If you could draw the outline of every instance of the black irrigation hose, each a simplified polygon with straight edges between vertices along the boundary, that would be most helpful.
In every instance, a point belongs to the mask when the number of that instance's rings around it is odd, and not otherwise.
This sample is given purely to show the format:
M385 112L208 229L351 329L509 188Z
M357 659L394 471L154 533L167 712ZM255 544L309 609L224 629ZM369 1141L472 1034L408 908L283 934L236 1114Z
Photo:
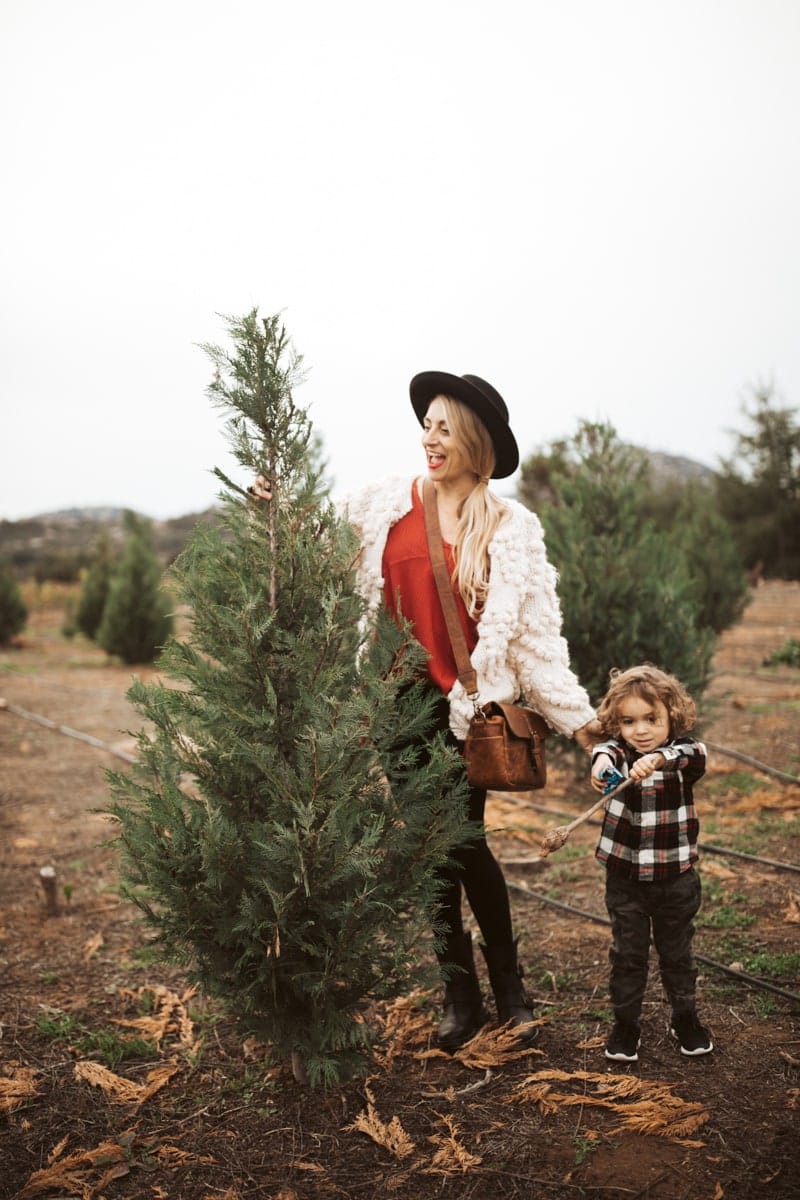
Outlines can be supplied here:
M708 748L716 752L732 758L756 769L763 773L787 783L798 785L800 781L798 777L769 766L750 756L738 751L727 748L704 738L703 741Z
M727 976L737 982L772 993L800 1006L800 995L788 991L766 981L742 971L737 971L701 954L695 953L694 957L699 962ZM508 881L507 886L529 898L557 908L568 913L604 926L610 926L611 922L608 918L587 912L553 899L520 884Z
M770 859L745 853L703 842L698 842L698 849L706 853L723 856L739 858L749 862L761 864L776 869L800 874L800 866L792 863L785 863ZM504 799L519 806L526 807L555 818L560 817L573 818L574 814L546 808L510 795L504 795ZM585 823L596 827L602 824L601 820L589 818Z
M699 842L698 847L702 852L739 858L749 862L762 864L778 870L800 873L800 865L785 863L770 859L712 845L707 843Z

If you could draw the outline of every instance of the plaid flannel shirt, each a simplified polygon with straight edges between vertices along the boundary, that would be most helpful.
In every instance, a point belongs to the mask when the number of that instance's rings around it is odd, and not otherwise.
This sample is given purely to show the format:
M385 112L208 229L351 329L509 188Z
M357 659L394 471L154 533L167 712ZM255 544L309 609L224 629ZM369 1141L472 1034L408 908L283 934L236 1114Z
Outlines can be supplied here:
M657 749L666 759L662 768L608 801L595 857L606 864L607 869L628 878L645 882L657 881L676 876L689 868L698 858L697 845L699 824L693 799L692 784L705 773L707 757L703 743L686 736L670 740ZM619 738L594 746L593 760L601 753L607 754L618 771L628 779L630 766L642 756Z

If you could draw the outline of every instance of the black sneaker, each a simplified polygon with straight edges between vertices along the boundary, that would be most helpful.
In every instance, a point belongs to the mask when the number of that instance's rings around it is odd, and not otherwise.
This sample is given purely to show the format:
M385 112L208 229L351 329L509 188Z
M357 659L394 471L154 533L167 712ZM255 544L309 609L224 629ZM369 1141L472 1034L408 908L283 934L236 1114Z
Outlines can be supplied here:
M638 1022L630 1022L617 1018L605 1047L605 1057L611 1060L625 1062L638 1062L638 1050L640 1043L640 1027Z
M687 1056L700 1056L710 1053L714 1048L710 1033L699 1021L695 1013L673 1016L670 1031L671 1035L679 1041L681 1053Z

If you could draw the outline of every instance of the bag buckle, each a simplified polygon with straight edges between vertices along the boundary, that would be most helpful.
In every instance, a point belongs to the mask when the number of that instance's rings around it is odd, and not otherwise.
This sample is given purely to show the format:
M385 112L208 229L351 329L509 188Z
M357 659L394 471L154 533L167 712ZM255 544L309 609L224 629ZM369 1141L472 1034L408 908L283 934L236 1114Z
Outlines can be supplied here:
M471 702L473 706L473 717L476 718L480 717L485 721L487 718L482 706L479 701L479 694L477 691L472 693L467 693L468 698Z

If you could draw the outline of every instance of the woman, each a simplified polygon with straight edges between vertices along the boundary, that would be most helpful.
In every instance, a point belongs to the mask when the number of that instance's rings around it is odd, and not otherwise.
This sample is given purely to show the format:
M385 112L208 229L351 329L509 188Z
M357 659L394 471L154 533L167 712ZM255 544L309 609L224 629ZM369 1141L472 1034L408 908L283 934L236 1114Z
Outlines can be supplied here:
M515 501L501 499L489 490L489 479L509 477L518 467L519 454L504 400L492 386L477 376L427 372L415 376L410 385L411 404L422 427L427 476L434 484L440 525L460 615L477 676L481 702L517 700L522 694L555 730L573 737L589 752L599 730L587 695L570 668L555 585L557 575L547 560L540 520ZM358 582L371 614L383 603L412 622L417 639L429 654L428 676L439 697L438 724L454 741L463 742L474 707L460 683L430 563L422 507L422 478L393 477L370 485L347 499L344 509L362 544ZM506 883L484 835L453 851L454 867L446 877L441 916L447 932L439 957L446 983L443 1018L438 1030L439 1045L450 1051L468 1041L487 1020L473 958L471 935L463 929L461 905L462 888L484 938L483 951L501 1025L511 1021L523 1042L534 1040L533 1011L521 983ZM472 787L469 797L469 819L482 823L487 792ZM260 478L252 491L263 499L271 498L267 482Z

